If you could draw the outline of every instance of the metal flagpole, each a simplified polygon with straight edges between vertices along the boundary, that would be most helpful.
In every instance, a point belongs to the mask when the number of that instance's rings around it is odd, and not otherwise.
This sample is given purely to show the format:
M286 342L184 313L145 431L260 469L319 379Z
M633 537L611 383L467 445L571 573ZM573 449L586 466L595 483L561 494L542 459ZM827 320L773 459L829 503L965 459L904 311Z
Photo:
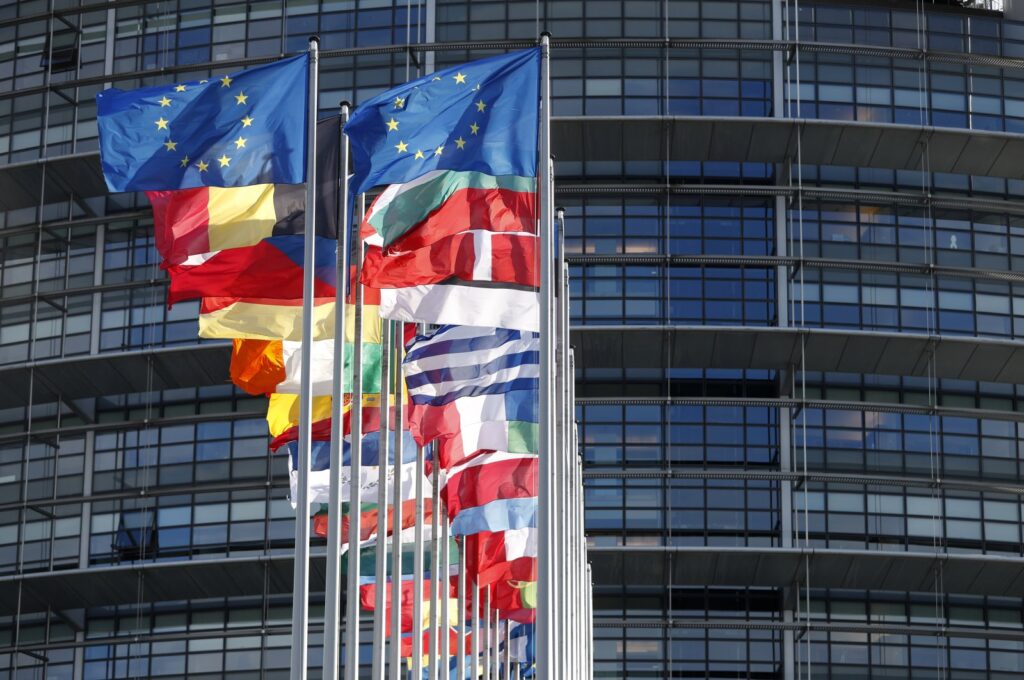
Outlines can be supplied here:
M481 647L480 634L480 590L474 578L470 592L470 611L472 612L471 625L471 653L470 657L472 665L472 676L473 680L477 680L479 676Z
M510 629L510 623L507 619L505 622L504 649L504 669L502 674L506 680L511 680L512 666L511 653L510 648L511 644Z
M307 106L306 195L304 233L304 247L302 339L302 354L300 378L300 404L297 497L295 528L295 545L292 610L292 642L290 676L292 680L305 680L307 672L308 642L308 600L309 534L310 528L308 490L308 478L311 458L312 392L311 373L315 250L316 160L316 141L318 70L318 39L314 36L309 38L309 93Z
M499 617L499 613L496 608L493 612L492 641L492 678L495 680L500 680L501 656L500 644L501 634L501 623Z
M491 680L490 672L491 656L491 618L490 614L491 608L491 599L490 588L489 586L484 589L484 597L483 618L484 622L483 633L484 641L483 652L484 656L483 663L483 676L484 680Z
M379 422L380 428L380 438L377 485L377 525L375 573L376 591L373 625L372 680L385 680L385 638L387 587L387 484L390 435L389 413L390 409L390 385L391 321L381 321L380 408Z
M438 666L438 641L439 629L438 618L440 581L439 577L440 563L440 516L443 512L440 501L440 485L438 445L435 441L432 445L432 502L434 510L432 516L432 535L431 542L432 546L430 572L431 576L429 629L429 650L428 661L430 669L427 676L432 680L439 679L441 675Z
M401 617L402 575L402 544L401 537L403 521L403 487L402 483L403 457L403 439L402 434L404 409L403 382L401 367L404 345L404 322L393 322L395 331L394 346L395 381L395 440L394 451L392 509L392 576L391 651L390 662L392 669L389 676L395 680L401 680L402 666L401 644L402 622Z
M457 679L465 680L466 672L466 656L465 651L467 618L466 613L466 556L467 552L466 539L464 536L460 546L459 555L458 588L457 592L458 620L457 646L456 650L457 658Z
M420 680L423 676L423 661L422 644L424 628L422 606L423 602L424 560L424 480L425 472L424 467L425 459L423 447L418 446L416 459L415 506L416 520L414 532L414 540L415 544L413 562L414 593L413 612L413 633L412 675L416 680Z
M349 103L343 101L340 105L341 145L339 167L340 214L338 222L334 341L334 368L332 387L332 419L330 461L330 481L328 510L327 565L326 569L323 679L338 680L339 672L341 611L340 606L340 559L342 519L341 484L343 424L344 360L345 296L348 277L348 211L348 140L343 131L349 115Z
M358 595L361 575L361 487L358 481L361 477L362 457L362 336L363 289L359 281L361 272L364 248L361 236L356 227L355 271L353 292L355 301L353 320L353 358L352 399L350 413L350 481L350 511L347 594L346 599L345 680L358 680L360 673L360 599ZM359 195L360 224L365 213L365 195ZM335 343L344 341L344 335L335 338ZM337 308L335 314L341 313Z
M553 641L553 611L552 590L554 574L552 568L552 484L553 446L552 377L553 369L551 316L553 255L552 229L553 203L550 186L550 36L546 32L541 34L541 63L539 153L538 164L540 263L540 333L539 454L538 532L538 591L536 651L538 679L554 680L556 668L552 665Z
M440 652L439 657L444 678L449 672L450 655L450 627L449 622L450 602L450 544L449 523L446 513L440 520L442 535L438 586L440 590L439 629Z

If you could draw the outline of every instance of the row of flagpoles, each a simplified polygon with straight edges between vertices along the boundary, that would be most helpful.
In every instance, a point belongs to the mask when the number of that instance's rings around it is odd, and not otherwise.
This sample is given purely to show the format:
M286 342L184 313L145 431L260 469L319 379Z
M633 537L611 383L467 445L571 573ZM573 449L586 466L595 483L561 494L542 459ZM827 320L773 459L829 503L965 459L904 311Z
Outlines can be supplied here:
M310 523L317 535L327 535L323 677L356 680L368 664L372 678L584 678L592 676L591 587L583 530L582 474L574 424L573 365L568 339L568 275L556 233L550 142L549 45L544 35L540 47L464 64L396 87L333 119L317 121L319 51L315 38L304 55L223 77L131 91L106 90L98 97L101 163L113 191L145 190L153 206L157 246L171 279L168 302L201 297L200 337L233 339L232 381L252 394L270 394L267 418L276 454L288 457L292 504L296 507L291 676L304 679L308 663ZM372 632L360 629L362 612L371 611ZM367 191L382 186L385 190L367 207Z

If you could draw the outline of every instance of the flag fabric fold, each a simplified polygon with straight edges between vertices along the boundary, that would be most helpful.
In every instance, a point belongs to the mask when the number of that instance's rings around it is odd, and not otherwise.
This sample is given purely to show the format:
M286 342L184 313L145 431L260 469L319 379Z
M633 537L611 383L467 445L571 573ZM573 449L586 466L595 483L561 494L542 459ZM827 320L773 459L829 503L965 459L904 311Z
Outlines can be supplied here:
M490 326L539 332L539 293L535 290L518 287L496 286L488 282L467 282L453 279L445 282L398 288L381 289L380 313L383 318L414 323L426 323L446 325Z
M263 239L254 245L191 256L180 264L170 265L167 269L170 279L167 296L168 306L184 300L206 297L241 297L273 299L301 299L302 291L304 238L300 236L280 236ZM333 297L336 280L335 263L335 241L318 238L314 277L314 297Z
M355 110L345 128L350 140L355 169L351 184L353 196L378 185L406 182L435 169L448 169L477 171L492 175L536 176L539 109L540 48L532 48L480 60L438 71L386 91L367 101Z
M536 233L536 181L534 177L495 176L473 171L435 170L403 184L391 184L371 205L363 221L381 236L382 244L390 250L401 252L421 248L448 236L472 229L499 232Z
M182 189L207 186L232 187L260 184L302 184L305 180L309 53L219 77L124 91L111 87L96 96L101 165L108 187L112 192Z
M460 398L509 392L516 390L536 390L539 385L539 342L536 334L500 328L445 326L427 336L418 336L410 346L402 364L410 397L414 404L442 405Z
M538 458L533 453L517 454L503 452L485 452L444 471L441 492L449 518L453 520L461 513L470 508L476 508L498 500L535 497L538 492Z

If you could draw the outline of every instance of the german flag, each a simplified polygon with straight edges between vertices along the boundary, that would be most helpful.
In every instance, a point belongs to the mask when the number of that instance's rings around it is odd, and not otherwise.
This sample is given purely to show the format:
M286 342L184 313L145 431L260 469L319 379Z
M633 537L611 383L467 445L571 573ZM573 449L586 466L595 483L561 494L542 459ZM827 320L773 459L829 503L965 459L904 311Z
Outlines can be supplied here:
M193 256L219 251L252 246L269 237L302 234L304 230L306 187L301 184L259 184L235 188L205 187L171 191L146 191L152 206L156 246L163 259L165 268L181 264ZM317 132L317 236L336 239L338 223L339 123L337 116L319 122Z

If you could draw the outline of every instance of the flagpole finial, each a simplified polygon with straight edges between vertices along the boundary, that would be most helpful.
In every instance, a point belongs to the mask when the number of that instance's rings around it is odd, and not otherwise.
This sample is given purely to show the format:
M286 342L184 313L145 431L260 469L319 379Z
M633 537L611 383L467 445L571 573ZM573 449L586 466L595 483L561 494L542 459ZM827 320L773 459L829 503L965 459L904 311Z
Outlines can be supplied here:
M351 104L348 100L344 99L339 102L339 108L343 108L347 107L351 108Z
M314 34L313 34L309 36L308 41L309 42L311 46L315 43L318 47L320 39L318 35Z
M552 37L550 32L545 30L540 33L540 37L542 41L545 39L549 39Z
M556 207L555 210L556 216L559 220L564 219L565 210L564 207Z

